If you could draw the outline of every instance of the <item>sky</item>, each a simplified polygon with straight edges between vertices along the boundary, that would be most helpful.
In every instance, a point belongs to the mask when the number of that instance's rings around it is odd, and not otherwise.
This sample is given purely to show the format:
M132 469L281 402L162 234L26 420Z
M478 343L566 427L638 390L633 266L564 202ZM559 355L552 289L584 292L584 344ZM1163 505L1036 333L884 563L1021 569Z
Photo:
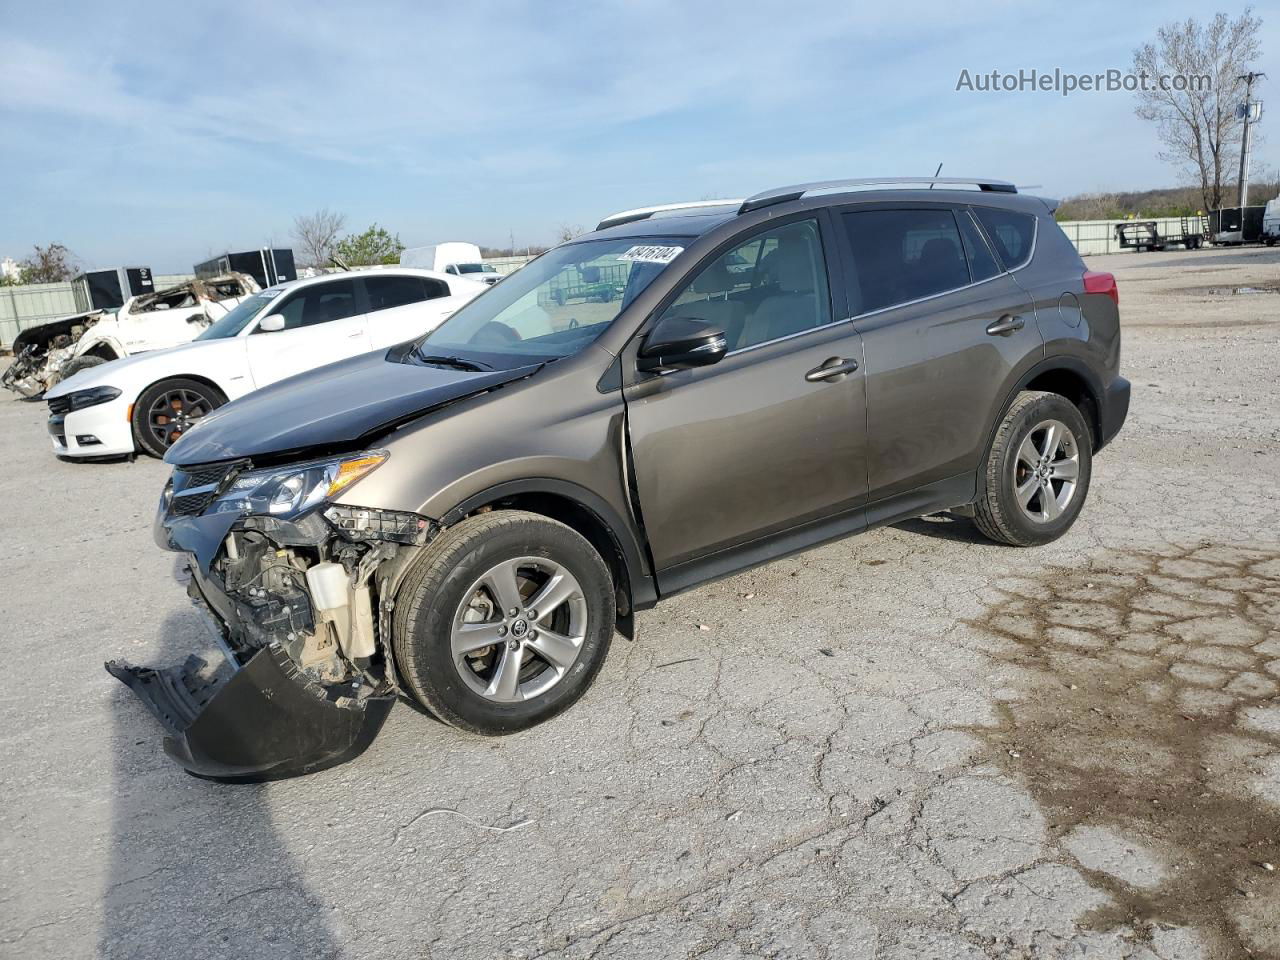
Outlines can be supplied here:
M493 246L552 242L561 224L589 227L610 212L649 204L746 195L783 184L848 177L942 174L1006 178L1048 196L1175 185L1183 178L1160 158L1155 130L1134 115L1131 93L974 92L955 89L961 73L1128 69L1134 49L1168 20L1213 14L1199 2L1117 3L900 2L867 10L852 2L659 0L641 2L293 3L97 4L1 0L0 16L0 256L26 257L33 244L64 243L85 267L144 264L159 273L185 272L206 255L290 243L295 216L324 208L343 213L352 232L377 221L410 245L462 239ZM1280 93L1280 8L1256 5L1265 20L1260 68L1270 74L1254 94L1275 106L1258 129L1252 170L1280 169ZM1218 1L1233 17L1244 5Z

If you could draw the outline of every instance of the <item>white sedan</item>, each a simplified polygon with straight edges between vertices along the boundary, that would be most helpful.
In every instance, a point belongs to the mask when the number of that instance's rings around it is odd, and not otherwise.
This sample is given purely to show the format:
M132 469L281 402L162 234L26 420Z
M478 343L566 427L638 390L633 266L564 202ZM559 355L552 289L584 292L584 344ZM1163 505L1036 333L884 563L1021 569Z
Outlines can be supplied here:
M281 379L352 356L412 339L437 327L449 314L489 287L478 282L422 269L394 268L331 274L285 283L250 296L189 343L91 367L59 383L45 394L50 408L49 430L56 455L75 458L127 455L140 451L159 457L198 419L226 402Z

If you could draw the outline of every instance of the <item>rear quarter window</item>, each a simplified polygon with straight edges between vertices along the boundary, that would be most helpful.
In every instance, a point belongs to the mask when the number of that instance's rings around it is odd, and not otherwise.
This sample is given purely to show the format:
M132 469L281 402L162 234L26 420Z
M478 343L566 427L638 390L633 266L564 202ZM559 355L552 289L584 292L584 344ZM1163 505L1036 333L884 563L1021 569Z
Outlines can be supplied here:
M1030 258L1035 240L1036 218L1032 215L988 207L974 207L973 211L985 230L1006 270L1012 270L1024 265Z
M1041 252L1051 254L1055 262L1084 269L1084 263L1075 246L1052 216L1047 215L1040 218L1036 243Z

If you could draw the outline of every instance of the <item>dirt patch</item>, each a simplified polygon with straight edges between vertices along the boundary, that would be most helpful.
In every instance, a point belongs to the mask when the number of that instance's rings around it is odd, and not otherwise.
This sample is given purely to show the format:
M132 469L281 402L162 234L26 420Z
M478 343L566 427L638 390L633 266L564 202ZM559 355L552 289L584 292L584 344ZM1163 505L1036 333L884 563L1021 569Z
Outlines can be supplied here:
M1280 294L1280 281L1265 281L1256 283L1231 285L1223 284L1198 286L1178 288L1166 291L1167 294L1219 298L1242 296L1271 295Z
M987 742L991 759L1024 782L1044 811L1063 856L1113 899L1111 905L1093 913L1087 923L1101 930L1127 923L1150 937L1158 925L1190 926L1201 932L1215 958L1280 957L1280 544L1252 546L1202 545L1163 552L1112 554L1083 570L1005 584L1005 599L973 625L1000 641L994 656L1016 668L1020 695L1004 705L1001 726L969 731ZM1107 838L1093 856L1088 847L1099 836ZM1123 868L1126 858L1142 870Z
M1133 322L1124 324L1125 328L1160 328L1170 330L1242 328L1247 327L1274 326L1280 321L1272 320L1215 320L1208 321L1180 323L1158 322Z

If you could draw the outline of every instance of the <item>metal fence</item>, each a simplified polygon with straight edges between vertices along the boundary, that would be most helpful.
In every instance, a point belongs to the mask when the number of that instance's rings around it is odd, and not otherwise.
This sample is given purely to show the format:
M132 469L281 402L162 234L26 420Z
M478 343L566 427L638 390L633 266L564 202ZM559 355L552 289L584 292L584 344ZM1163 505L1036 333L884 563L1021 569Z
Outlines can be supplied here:
M1082 256L1117 253L1122 251L1115 230L1116 225L1130 221L1119 219L1106 220L1078 221L1064 221L1059 224ZM1154 221L1161 236L1171 235L1181 236L1181 218L1140 218L1144 221L1149 219Z
M9 347L19 331L60 317L75 314L77 309L73 282L46 284L31 284L16 286L0 287L0 346ZM153 275L153 281L156 291L194 279L191 274Z
M535 258L532 256L514 256L502 258L487 258L484 263L494 266L498 273L505 276L514 272Z

